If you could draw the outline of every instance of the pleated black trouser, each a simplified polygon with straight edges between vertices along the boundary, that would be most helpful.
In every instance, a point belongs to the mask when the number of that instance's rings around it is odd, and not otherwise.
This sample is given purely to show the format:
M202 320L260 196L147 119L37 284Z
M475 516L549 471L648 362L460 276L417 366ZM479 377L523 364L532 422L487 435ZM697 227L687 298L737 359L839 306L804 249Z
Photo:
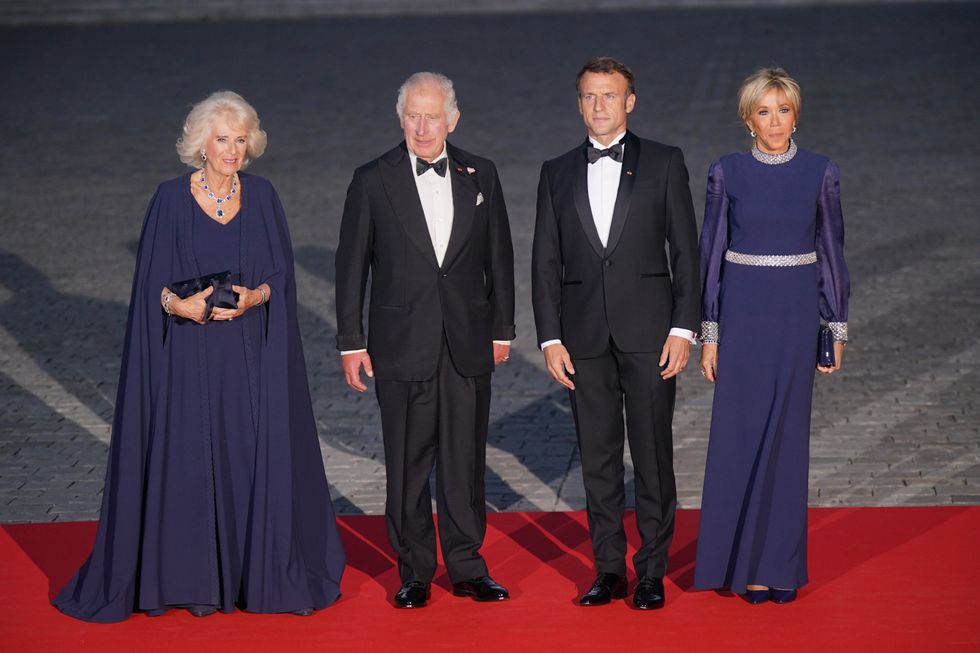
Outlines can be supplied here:
M485 486L485 458L490 402L490 374L473 377L462 377L453 365L444 336L437 371L434 377L425 381L376 381L375 385L381 413L387 477L386 514L388 537L397 555L400 580L432 581L437 566L436 541L432 515L429 476L435 464L439 538L443 556L451 581L456 582L486 575L488 567L479 552L486 532Z
M570 393L581 456L589 527L597 571L625 575L626 537L623 522L625 499L624 476L624 404L625 408L625 431L628 436L635 477L636 518L642 544L633 558L636 575L662 577L666 574L668 549L673 535L676 492L672 458L672 419L675 396L675 379L663 380L660 375L659 353L628 353L620 351L612 341L601 357L573 359L575 390Z

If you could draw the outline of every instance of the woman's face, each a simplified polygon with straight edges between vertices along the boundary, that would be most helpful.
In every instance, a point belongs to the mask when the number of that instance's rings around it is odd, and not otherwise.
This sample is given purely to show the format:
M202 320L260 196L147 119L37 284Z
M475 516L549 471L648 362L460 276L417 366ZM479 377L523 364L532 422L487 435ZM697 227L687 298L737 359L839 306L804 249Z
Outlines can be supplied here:
M206 172L227 177L233 175L241 169L247 153L247 133L241 125L233 127L229 122L227 113L219 116L212 123L211 132L204 145L204 152L207 157L205 164Z
M761 151L770 154L780 154L786 152L789 146L789 141L797 119L796 113L782 89L772 88L761 99L746 122L747 127L756 134L755 138L757 146Z

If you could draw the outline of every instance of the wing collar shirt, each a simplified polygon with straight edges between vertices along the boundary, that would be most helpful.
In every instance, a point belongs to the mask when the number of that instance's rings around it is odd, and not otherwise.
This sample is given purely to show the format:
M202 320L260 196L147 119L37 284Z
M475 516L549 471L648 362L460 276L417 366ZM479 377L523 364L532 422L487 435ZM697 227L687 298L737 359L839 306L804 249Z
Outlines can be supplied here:
M600 157L595 163L587 164L587 181L590 206L597 232L603 247L607 245L623 164L608 156ZM604 149L622 141L624 156L626 145L624 139L626 131L624 131L611 140L608 146L601 144L590 136L589 140L593 147ZM693 331L679 328L670 328L669 336L678 336L695 343ZM541 342L541 350L553 344L561 344L559 339Z

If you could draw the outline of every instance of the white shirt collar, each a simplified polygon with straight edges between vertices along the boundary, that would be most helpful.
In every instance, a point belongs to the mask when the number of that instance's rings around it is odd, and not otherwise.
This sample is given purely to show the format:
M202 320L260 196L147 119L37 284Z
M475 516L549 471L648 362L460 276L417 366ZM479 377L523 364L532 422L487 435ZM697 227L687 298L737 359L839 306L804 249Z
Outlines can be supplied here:
M589 140L591 144L595 147L599 149L605 149L617 143L624 138L626 132L625 130L619 134L611 141L610 140L610 145L606 146L599 144L596 140L589 136ZM625 148L625 141L623 144Z
M406 144L406 149L408 150L413 171L414 171L416 166L417 156ZM446 143L444 143L443 149L440 155L431 161L434 163L440 159L444 157L448 158L448 151ZM447 164L448 167L448 161Z

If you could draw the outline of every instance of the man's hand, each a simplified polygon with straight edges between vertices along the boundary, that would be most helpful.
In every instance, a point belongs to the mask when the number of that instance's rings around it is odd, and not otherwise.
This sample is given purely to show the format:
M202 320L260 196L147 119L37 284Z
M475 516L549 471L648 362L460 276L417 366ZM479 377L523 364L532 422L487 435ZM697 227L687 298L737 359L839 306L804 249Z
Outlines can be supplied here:
M369 378L373 378L374 374L371 359L367 352L357 352L348 354L342 355L342 364L346 382L352 388L359 392L365 392L368 388L361 380L360 369L363 365L365 372Z
M666 366L661 373L662 378L666 380L675 376L683 370L688 362L690 350L690 342L686 339L679 336L668 336L663 348L658 365L662 367Z
M569 378L568 374L574 375L575 371L569 354L566 348L560 343L556 343L546 347L543 351L549 375L558 383L571 390L576 389L573 381Z
M493 344L493 350L494 364L496 366L503 362L509 361L510 345L508 344L499 344L495 342Z
M711 383L715 383L717 378L718 343L703 343L700 358L700 365L703 376Z

